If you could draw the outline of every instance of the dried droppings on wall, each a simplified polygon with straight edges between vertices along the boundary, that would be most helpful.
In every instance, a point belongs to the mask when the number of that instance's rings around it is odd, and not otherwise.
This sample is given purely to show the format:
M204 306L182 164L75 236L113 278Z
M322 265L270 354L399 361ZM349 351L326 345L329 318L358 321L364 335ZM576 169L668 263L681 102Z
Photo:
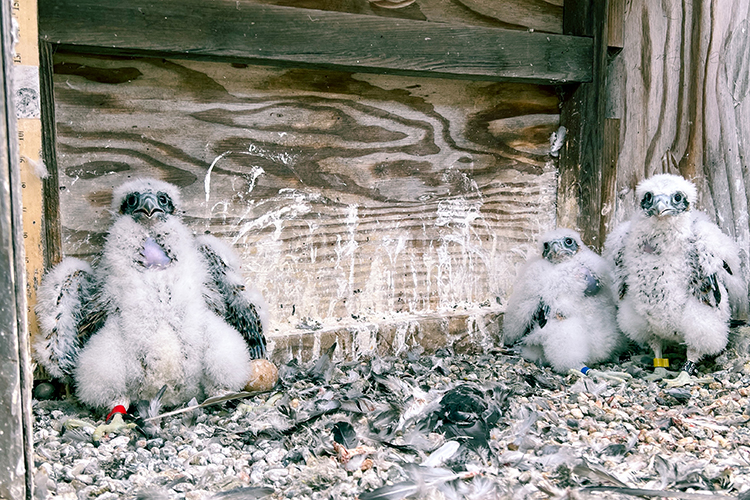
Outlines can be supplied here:
M543 86L447 80L152 59L113 59L57 54L55 84L65 253L91 259L99 250L109 223L108 208L112 187L136 176L155 176L182 187L185 220L197 233L210 232L233 243L242 257L246 277L260 289L271 306L275 330L297 329L305 317L331 327L359 318L383 323L397 315L452 314L456 307L471 308L483 303L499 308L515 278L515 265L524 257L535 235L555 225L556 172L549 151L549 137L558 127L558 101L553 88ZM135 76L129 80L101 77L125 72Z

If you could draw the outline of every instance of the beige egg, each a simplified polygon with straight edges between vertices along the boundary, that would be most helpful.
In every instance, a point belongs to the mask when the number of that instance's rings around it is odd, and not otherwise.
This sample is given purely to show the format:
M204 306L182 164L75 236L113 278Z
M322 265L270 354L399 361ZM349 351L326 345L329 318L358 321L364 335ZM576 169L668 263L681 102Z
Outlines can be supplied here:
M258 391L269 391L274 387L278 379L278 368L272 363L265 359L255 359L251 361L250 379L243 390L251 392Z

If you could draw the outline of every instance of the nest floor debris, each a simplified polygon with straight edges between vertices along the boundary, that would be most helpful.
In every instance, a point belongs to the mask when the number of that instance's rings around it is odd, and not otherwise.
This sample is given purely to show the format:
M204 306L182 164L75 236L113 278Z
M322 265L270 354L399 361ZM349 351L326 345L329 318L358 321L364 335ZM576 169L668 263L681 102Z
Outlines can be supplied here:
M293 361L280 367L280 382L274 391L158 419L158 437L147 437L135 431L108 437L95 447L87 431L66 431L66 419L101 420L69 399L34 401L35 498L67 499L172 498L194 500L219 498L375 499L424 498L447 499L627 498L642 497L697 498L750 498L750 367L748 329L739 329L726 352L702 366L711 381L669 390L662 383L645 381L647 355L632 354L621 364L603 365L602 369L627 370L635 377L624 384L562 375L526 362L512 350L496 350L478 355L460 355L442 349L430 355L411 350L397 357L379 357L337 362L327 354L302 366Z

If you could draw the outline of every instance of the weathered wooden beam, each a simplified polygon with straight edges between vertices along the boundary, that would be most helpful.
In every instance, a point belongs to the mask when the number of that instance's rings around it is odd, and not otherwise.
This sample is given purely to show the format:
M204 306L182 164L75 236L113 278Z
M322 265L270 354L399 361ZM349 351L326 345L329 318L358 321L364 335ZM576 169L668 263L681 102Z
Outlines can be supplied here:
M1 2L0 7L0 57L2 64L0 71L0 398L3 402L0 407L0 498L22 499L31 497L31 469L33 465L31 449L31 404L30 389L31 385L28 354L28 336L26 322L26 298L24 282L23 241L21 226L21 205L16 117L12 94L13 90L13 52L11 38L11 2Z
M39 45L40 61L40 93L42 136L42 155L49 175L43 180L43 214L44 236L43 234L45 268L49 268L62 260L62 243L59 194L59 179L56 149L57 141L56 134L54 92L53 76L52 45L41 41Z
M39 6L40 33L42 40L76 51L91 53L166 56L343 69L348 71L385 72L394 74L540 83L589 82L592 77L592 38L525 31L436 23L306 9L261 5L242 0L162 0L158 2L131 0L104 2L97 0L42 0Z
M603 139L602 166L601 197L601 215L599 231L602 243L612 228L614 219L617 199L616 186L619 154L620 126L620 119L614 118L605 118L604 122Z
M610 49L622 49L624 46L624 30L625 0L609 0L607 27L608 30L607 43Z
M600 249L606 236L602 232L602 187L604 163L604 141L603 136L606 99L607 45L608 36L607 23L609 0L566 0L564 8L563 33L579 36L592 36L594 41L593 82L580 84L565 97L561 113L561 123L568 130L566 143L561 151L559 166L558 201L558 225L578 229L587 245Z

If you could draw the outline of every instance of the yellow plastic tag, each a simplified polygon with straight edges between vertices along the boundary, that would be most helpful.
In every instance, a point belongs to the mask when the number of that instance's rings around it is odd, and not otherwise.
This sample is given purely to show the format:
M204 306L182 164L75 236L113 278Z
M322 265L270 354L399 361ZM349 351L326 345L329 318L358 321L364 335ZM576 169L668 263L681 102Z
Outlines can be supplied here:
M668 368L669 366L669 360L665 358L654 358L653 361L653 366L656 367L661 367Z

